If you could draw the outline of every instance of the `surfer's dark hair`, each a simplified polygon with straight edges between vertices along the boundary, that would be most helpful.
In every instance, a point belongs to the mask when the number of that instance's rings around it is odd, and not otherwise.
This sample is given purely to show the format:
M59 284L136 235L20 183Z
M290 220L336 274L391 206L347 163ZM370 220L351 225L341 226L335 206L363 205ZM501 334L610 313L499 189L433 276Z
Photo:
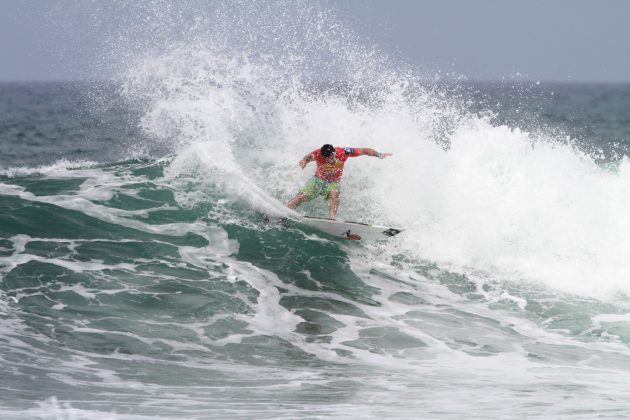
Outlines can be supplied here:
M335 150L333 146L330 144L324 144L321 148L320 150L323 157L328 157L334 154Z

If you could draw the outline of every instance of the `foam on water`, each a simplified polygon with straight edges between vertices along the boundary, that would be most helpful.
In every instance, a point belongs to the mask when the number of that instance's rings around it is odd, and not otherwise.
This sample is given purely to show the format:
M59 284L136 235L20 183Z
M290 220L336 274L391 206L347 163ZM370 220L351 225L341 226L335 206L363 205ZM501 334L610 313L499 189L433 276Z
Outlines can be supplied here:
M62 173L68 177L73 177L74 175L69 169L87 168L98 165L94 162L88 161L69 161L65 159L62 159L51 165L44 165L37 167L20 167L0 168L0 176L4 176L10 178L35 174L49 175L53 175L57 173Z
M630 245L626 232L629 221L626 210L630 204L625 193L629 185L628 161L621 161L618 171L603 168L594 163L592 159L569 145L558 143L548 138L538 138L517 129L493 126L482 120L475 120L460 127L450 137L450 148L445 151L434 149L428 152L412 145L403 145L415 159L414 163L401 162L396 172L417 181L403 185L378 181L385 213L394 217L404 226L412 226L412 233L402 238L414 242L406 245L420 257L440 262L471 272L481 270L494 278L519 281L535 280L562 291L601 298L612 298L617 293L627 294L628 265L624 261Z

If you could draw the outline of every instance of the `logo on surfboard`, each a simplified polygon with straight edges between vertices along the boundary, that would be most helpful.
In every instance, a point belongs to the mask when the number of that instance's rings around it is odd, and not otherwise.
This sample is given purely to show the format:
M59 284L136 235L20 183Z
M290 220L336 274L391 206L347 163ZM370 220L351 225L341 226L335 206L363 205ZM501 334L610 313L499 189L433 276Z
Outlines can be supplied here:
M352 233L351 230L347 230L342 236L349 240L361 240L361 236L357 234Z

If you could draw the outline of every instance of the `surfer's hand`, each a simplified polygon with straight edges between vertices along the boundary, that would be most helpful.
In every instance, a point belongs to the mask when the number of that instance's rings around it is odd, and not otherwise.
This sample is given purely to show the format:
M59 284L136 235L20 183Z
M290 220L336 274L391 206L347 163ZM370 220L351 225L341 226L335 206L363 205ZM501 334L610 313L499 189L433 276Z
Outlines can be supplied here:
M392 156L392 153L380 153L378 156L379 159L382 159L389 156Z
M304 160L301 160L300 159L299 164L302 170L303 169L304 169L307 164L308 163Z

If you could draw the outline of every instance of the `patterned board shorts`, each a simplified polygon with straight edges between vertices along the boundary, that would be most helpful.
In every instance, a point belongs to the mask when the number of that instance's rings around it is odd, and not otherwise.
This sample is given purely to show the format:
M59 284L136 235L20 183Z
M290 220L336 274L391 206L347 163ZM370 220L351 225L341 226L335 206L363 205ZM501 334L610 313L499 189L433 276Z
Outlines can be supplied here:
M321 195L327 200L328 200L332 191L336 190L340 190L340 186L338 181L329 182L321 179L315 176L313 176L308 180L304 186L304 187L299 191L306 195L309 201L313 199L319 195Z

